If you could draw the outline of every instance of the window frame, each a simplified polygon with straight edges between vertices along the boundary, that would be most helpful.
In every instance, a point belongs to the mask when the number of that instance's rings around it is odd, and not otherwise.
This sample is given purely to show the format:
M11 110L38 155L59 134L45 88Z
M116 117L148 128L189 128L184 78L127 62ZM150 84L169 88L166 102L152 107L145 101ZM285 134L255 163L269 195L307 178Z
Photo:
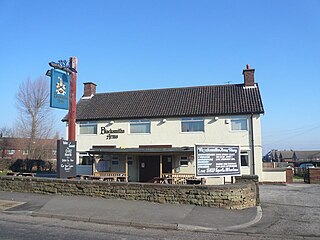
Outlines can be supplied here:
M83 122L79 122L79 135L97 135L98 131L98 123L94 121L81 121ZM95 131L94 132L96 133L82 133L81 130L82 127L91 127L91 126L95 127Z
M6 154L9 155L14 155L16 151L15 149L8 149L7 151L6 149Z
M205 132L205 119L201 117L184 117L186 118L181 118L180 131L182 133L201 133ZM198 130L192 130L192 129L188 131L184 131L184 129L183 125L186 124L191 123L189 124L196 123L198 122L201 122L202 124L202 129Z
M250 165L250 155L249 151L240 151L240 166L243 167L249 167ZM242 162L242 156L246 156L247 160L246 158L247 162L247 165L243 165Z
M249 126L248 121L248 117L246 116L233 116L235 117L231 117L230 122L230 127L231 131L248 131ZM241 125L241 129L234 129L233 126L234 122L237 121L241 121L241 120L245 121L245 127L247 128L243 129L242 128L242 123L241 123L240 127Z
M135 120L130 120L129 123L129 133L132 134L151 134L151 120L147 119L133 119ZM139 125L143 125L141 124L148 124L147 128L148 132L132 132L132 131L131 127L137 125L135 126Z
M182 167L188 167L189 165L189 160L187 156L180 156L179 162L179 166ZM182 164L182 162L186 162L186 164Z

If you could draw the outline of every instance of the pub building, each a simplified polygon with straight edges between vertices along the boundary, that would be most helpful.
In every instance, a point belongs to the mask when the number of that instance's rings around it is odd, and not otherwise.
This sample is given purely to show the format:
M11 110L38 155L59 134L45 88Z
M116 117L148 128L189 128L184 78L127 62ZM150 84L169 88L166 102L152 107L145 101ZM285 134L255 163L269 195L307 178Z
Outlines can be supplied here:
M243 71L244 83L222 85L159 89L102 93L96 93L96 84L91 82L84 83L84 94L77 104L76 127L77 155L77 175L109 176L125 176L125 181L136 182L152 182L167 177L177 183L183 183L189 179L195 179L195 165L194 150L196 145L239 146L239 151L241 167L241 174L262 176L262 157L260 117L264 110L258 85L254 80L254 70L248 66ZM207 184L220 184L228 178L217 177L205 179ZM67 121L66 117L63 121Z

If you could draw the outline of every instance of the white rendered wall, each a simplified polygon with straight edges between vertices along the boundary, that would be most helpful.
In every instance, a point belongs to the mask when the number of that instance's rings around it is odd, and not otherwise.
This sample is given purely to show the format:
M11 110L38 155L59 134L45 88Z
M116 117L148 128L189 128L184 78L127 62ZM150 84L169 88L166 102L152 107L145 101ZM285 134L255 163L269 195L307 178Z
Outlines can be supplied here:
M241 167L242 174L253 174L252 163L253 155L252 157L251 122L251 115L247 115L248 123L248 130L244 131L231 131L230 116L219 116L218 120L214 120L214 116L204 118L205 126L204 132L181 132L181 118L166 118L166 122L161 121L164 119L151 119L151 133L145 134L130 134L130 124L128 120L114 120L114 124L109 124L111 121L102 121L98 122L98 127L97 134L89 135L90 134L79 135L79 126L77 123L77 152L84 152L89 150L94 146L115 146L118 148L137 148L141 145L172 145L172 147L180 147L187 146L192 147L196 144L234 145L240 146L241 151L249 151L250 155L249 160L249 167ZM260 114L253 115L254 137L254 149L255 169L254 173L262 178L262 156L261 135ZM118 135L118 139L107 139L107 134L101 134L101 127L105 127L112 130L123 129L125 133L118 133L112 135ZM181 173L194 173L194 160L188 166L180 168ZM178 160L176 155L176 162Z

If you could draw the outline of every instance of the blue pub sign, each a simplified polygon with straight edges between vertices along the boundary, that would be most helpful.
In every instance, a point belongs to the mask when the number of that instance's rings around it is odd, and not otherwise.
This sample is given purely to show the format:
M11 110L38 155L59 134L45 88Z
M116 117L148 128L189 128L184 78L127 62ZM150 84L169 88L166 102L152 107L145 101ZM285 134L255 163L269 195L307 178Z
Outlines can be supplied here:
M69 75L64 72L59 71L55 69L51 69L51 80L50 101L50 107L69 110L69 97L70 79Z

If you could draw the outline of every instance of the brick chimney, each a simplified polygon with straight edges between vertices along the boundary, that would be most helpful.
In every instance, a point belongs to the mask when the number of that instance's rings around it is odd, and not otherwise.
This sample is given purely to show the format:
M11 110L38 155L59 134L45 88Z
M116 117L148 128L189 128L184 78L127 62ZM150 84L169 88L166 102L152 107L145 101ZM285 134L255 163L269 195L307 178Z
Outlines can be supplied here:
M248 64L247 63L245 71L244 69L243 71L244 79L244 83L245 87L251 87L255 85L254 78L254 73L255 69L250 69L250 65Z
M84 83L84 92L83 97L91 97L96 94L96 84L92 82L88 82Z

